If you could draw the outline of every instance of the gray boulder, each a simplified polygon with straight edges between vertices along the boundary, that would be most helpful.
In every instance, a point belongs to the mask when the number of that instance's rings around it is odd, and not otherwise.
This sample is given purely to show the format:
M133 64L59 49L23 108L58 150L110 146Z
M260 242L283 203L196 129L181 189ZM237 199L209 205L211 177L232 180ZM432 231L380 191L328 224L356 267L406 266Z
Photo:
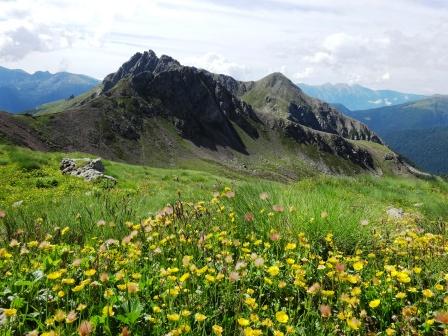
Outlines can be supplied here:
M404 217L404 213L403 209L399 208L389 207L386 212L389 218L395 220L401 219Z
M60 169L63 174L75 176L84 178L87 181L94 181L98 179L106 179L111 181L116 182L116 179L110 176L104 174L104 166L100 158L94 159L85 158L79 159L65 158L61 160Z

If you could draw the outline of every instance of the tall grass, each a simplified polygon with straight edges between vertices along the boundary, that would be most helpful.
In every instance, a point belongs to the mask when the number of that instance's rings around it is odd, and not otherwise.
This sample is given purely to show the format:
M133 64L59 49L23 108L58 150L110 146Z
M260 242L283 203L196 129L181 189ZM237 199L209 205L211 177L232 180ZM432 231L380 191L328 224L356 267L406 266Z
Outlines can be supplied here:
M61 175L58 168L62 154L44 154L4 145L0 150L0 159L7 162L0 166L0 210L5 210L7 215L0 225L3 239L9 240L22 230L28 239L42 239L47 234L57 234L58 229L70 227L70 241L81 243L92 237L106 238L121 238L127 221L138 222L179 199L188 201L209 200L214 192L230 185L238 194L237 198L229 200L228 206L232 207L238 217L242 218L253 209L264 209L265 213L274 212L273 206L283 207L284 216L266 216L254 213L254 221L235 228L245 234L252 232L266 236L273 227L293 235L304 231L311 240L320 241L331 231L336 242L347 250L354 250L357 246L371 243L372 238L369 232L372 227L387 225L385 213L388 207L402 207L406 212L422 213L420 225L429 231L445 234L448 215L448 183L441 180L425 181L414 179L363 176L355 178L331 177L314 177L290 184L242 179L232 180L205 172L190 170L160 169L116 163L105 161L106 173L118 178L118 184L113 188L106 187L100 183L88 183L77 178ZM268 200L260 200L260 193L268 193ZM84 154L70 154L78 158ZM96 225L100 221L106 225Z
M241 218L252 209L264 206L268 212L273 210L275 205L282 206L285 214L278 223L277 217L267 218L254 214L255 220L254 225L238 228L244 231L268 232L274 226L293 234L304 232L314 241L322 240L328 232L333 232L335 240L340 246L344 246L348 249L353 249L357 246L368 244L372 239L368 229L377 226L387 226L386 210L390 207L399 207L408 212L423 213L419 224L433 233L446 233L444 224L448 217L448 194L447 183L440 181L425 181L395 178L377 178L369 176L355 178L337 177L325 177L308 179L289 185L284 185L266 182L254 184L244 184L237 191L239 196L234 207ZM269 197L267 203L259 197L261 193L267 193Z

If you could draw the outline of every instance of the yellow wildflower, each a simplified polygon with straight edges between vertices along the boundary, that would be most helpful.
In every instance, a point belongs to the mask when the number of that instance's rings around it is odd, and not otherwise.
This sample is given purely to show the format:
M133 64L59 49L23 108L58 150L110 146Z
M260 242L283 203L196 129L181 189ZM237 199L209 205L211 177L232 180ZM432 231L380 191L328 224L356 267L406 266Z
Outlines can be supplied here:
M69 285L73 285L75 282L76 281L72 278L64 278L66 279L62 279L61 282L63 284Z
M287 323L289 319L288 315L283 311L277 311L275 317L276 315L276 320L281 323Z
M372 308L377 308L380 304L380 299L376 299L369 302L369 307Z
M76 286L73 288L72 289L73 292L77 292L81 291L86 287L82 284L77 286Z
M60 278L62 276L62 272L60 271L54 271L56 272L49 273L47 276L48 279L50 280L54 280Z
M174 322L179 320L180 319L180 315L176 313L172 313L174 314L169 314L167 315L167 319L170 321L174 321Z
M65 312L61 310L58 310L55 312L54 319L56 322L61 322L65 320L66 316Z
M223 332L223 328L219 325L216 325L216 324L212 326L212 330L214 334L214 335L221 336Z
M246 304L253 309L254 309L259 305L257 304L255 299L251 297L248 297L244 300L245 304Z
M294 243L289 243L285 246L285 249L286 251L291 250L297 249L296 248L297 245Z
M5 309L3 310L3 314L7 317L13 317L17 315L17 310L14 308L8 308L10 309Z
M203 314L199 313L196 313L195 316L194 315L196 321L200 322L204 321L207 317Z
M182 309L181 314L183 317L187 317L191 315L191 311L187 310L183 310Z
M113 307L111 305L107 305L103 307L102 311L102 315L105 316L114 316L115 314L113 310Z
M359 271L363 269L364 265L363 262L359 261L356 261L353 265L353 267L355 271Z
M396 298L398 299L402 299L406 297L406 293L402 292L400 292L396 294Z
M267 270L268 273L272 276L277 276L279 274L279 270L280 271L278 266L274 265L270 267Z
M421 291L423 292L422 293L424 297L429 298L433 297L434 295L434 293L429 289L425 289Z
M186 273L182 275L179 279L180 282L184 282L188 279L190 278L190 273Z
M387 328L386 331L385 330L387 336L392 336L396 334L394 333L396 333L394 329L390 328Z
M247 319L243 318L239 318L238 321L238 323L239 325L245 327L243 326L248 326L250 323L251 322Z
M348 318L346 321L349 328L353 330L358 330L360 328L361 324L361 323L357 318L353 317L352 318Z

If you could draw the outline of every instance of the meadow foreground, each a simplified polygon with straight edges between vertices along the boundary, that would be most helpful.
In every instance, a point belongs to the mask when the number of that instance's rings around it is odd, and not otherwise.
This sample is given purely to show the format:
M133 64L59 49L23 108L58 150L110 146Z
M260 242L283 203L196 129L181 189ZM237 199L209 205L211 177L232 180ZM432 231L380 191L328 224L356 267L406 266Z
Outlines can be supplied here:
M443 335L448 321L448 289L446 224L443 220L446 188L444 183L365 179L362 185L371 184L371 195L362 195L361 189L353 196L341 194L339 200L331 194L344 189L355 190L349 183L362 183L346 179L316 178L291 186L265 182L257 185L241 181L234 189L222 186L219 191L205 191L201 199L185 200L176 192L160 211L141 217L131 213L123 222L91 217L89 230L81 238L76 225L85 221L86 213L97 211L81 205L75 218L68 217L57 226L45 225L57 211L58 203L44 211L48 216L15 220L13 216L34 216L37 210L25 203L1 212L1 223L10 228L3 231L0 253L0 272L4 275L0 283L1 335L278 335ZM405 213L394 218L386 214L384 205L396 197L401 192ZM91 185L69 177L57 177L59 184L49 189L62 204L66 196L57 194L56 190L71 182L92 190ZM103 206L106 210L119 187L111 189L93 186L97 193L104 194ZM418 197L428 197L431 193L441 200L427 207L414 203ZM33 174L51 167L51 160L40 168L35 168ZM27 232L20 227L26 222L35 229ZM5 163L3 172L17 163ZM30 192L15 186L16 193ZM131 206L139 197L129 196ZM363 197L371 197L366 205Z

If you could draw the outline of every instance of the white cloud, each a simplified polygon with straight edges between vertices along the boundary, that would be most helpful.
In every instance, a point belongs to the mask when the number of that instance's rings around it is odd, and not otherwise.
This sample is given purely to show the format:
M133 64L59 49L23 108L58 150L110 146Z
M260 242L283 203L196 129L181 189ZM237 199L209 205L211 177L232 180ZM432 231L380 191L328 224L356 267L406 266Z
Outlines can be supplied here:
M334 58L330 53L322 51L319 51L310 56L305 56L304 59L307 62L314 64L330 64L334 63Z
M198 57L194 57L186 60L188 64L216 73L223 74L231 76L242 79L246 77L247 72L247 68L243 65L238 64L234 62L230 61L221 55L214 53L205 53L207 54Z
M302 71L300 71L294 74L294 79L301 80L309 78L314 72L314 68L312 67L307 67Z
M414 92L435 93L448 93L448 52L448 4L441 0L364 0L361 6L359 0L312 0L262 0L258 1L240 0L120 0L16 0L0 1L0 60L4 66L32 70L60 70L61 64L69 70L84 73L100 78L115 70L135 52L150 49L173 56L184 63L231 75L241 79L259 79L271 71L281 69L293 79L302 79L312 84L328 82L347 82Z
M381 76L382 81L383 80L389 80L390 78L391 77L389 72L387 72L385 73Z
M0 59L3 59L13 61L21 59L32 52L48 52L58 49L62 49L70 47L75 36L76 35L67 31L41 26L34 27L32 26L22 26L9 30L3 31L0 37Z
M368 101L369 103L378 105L383 103L383 99L380 99L372 101L370 100Z
M344 46L351 45L359 44L359 42L362 42L362 39L358 39L353 36L349 35L345 33L336 33L328 36L324 39L323 43L323 47L327 50L331 52L337 51L339 49L343 48Z

